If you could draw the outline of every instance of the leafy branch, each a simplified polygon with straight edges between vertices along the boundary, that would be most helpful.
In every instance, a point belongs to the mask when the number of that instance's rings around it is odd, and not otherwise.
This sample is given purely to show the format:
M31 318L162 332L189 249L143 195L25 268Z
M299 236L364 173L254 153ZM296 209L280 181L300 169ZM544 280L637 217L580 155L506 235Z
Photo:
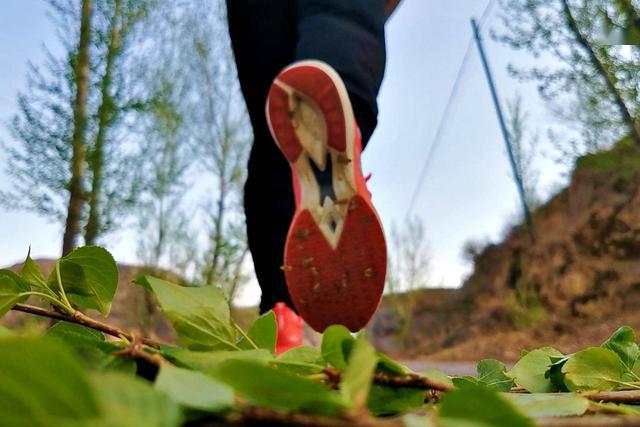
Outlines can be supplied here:
M42 337L0 336L0 395L17 404L2 408L5 420L18 420L16 425L37 425L44 418L51 426L73 423L78 425L159 426L196 426L234 425L363 426L441 426L474 425L508 427L531 427L535 425L600 425L593 415L614 414L616 425L635 425L640 415L640 381L640 350L633 329L625 326L614 332L603 344L568 355L550 347L529 351L510 370L498 360L479 361L476 376L450 377L438 371L415 372L374 349L363 331L355 336L338 324L323 332L321 348L302 346L276 355L277 325L273 311L262 315L245 331L231 319L229 307L223 291L214 286L184 287L152 277L141 277L134 282L153 293L164 315L172 323L181 345L163 344L97 320L79 310L95 309L107 316L117 285L117 269L112 257L102 248L85 246L60 259L54 272L46 279L35 262L28 257L20 274L0 269L0 316L11 310L64 321L51 326ZM31 296L54 305L59 310L50 310L24 303ZM40 378L44 387L13 387L27 378ZM54 400L51 396L49 382L59 388ZM44 412L18 410L26 405ZM138 374L152 382L135 379ZM106 340L107 335L119 340Z
M144 344L157 349L161 346L160 342L149 338L139 337L130 332L125 331L115 326L95 320L79 311L75 311L71 314L67 314L52 310L47 310L36 306L25 304L16 304L12 310L49 318L73 323L81 325L104 333L119 339L125 338L129 341L133 342L139 339Z

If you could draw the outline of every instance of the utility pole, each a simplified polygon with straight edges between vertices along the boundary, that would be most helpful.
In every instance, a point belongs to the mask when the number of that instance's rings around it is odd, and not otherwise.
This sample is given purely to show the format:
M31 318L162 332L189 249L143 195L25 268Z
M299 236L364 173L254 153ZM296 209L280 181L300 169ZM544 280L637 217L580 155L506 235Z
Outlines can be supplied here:
M484 48L480 32L479 26L476 20L472 18L471 22L484 69L489 85L493 101L497 114L504 141L507 149L509 159L523 209L528 229L532 242L535 242L531 213L526 197L523 181L517 166L513 152L509 133L506 126L505 120L496 87Z

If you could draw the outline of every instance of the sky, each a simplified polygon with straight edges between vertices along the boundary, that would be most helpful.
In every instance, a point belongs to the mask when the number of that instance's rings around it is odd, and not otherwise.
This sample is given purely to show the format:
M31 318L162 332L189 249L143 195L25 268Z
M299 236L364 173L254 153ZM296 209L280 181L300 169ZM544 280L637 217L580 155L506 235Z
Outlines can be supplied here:
M420 189L413 211L407 212L411 199L471 36L470 18L482 16L487 0L406 0L387 25L388 60L385 78L379 97L379 125L363 156L364 173L373 173L369 185L387 233L394 224L401 225L408 215L417 216L424 222L429 250L431 254L430 286L459 287L472 267L462 258L462 249L466 241L474 239L499 240L505 228L518 214L518 200L500 130L488 87L475 46L462 78L458 95L446 120L443 134ZM9 146L13 143L4 124L16 111L16 93L26 86L27 62L41 63L43 59L43 43L54 50L57 45L55 30L46 16L46 6L44 0L0 0L0 140ZM33 257L58 257L61 244L61 227L31 213L12 212L0 207L0 265L11 264L24 258L30 245ZM486 46L502 103L520 91L533 128L544 131L550 115L531 84L520 83L508 75L506 68L509 63L527 64L528 58L492 41L486 32L498 24L495 9L483 30ZM136 263L135 242L129 229L106 239L104 244L120 262ZM541 173L538 191L545 196L564 182L562 170L542 154L534 162ZM241 304L254 304L259 296L258 285L252 282L241 295ZM0 170L0 189L9 188L10 184L4 172ZM7 155L0 149L0 169L4 169ZM543 146L541 152L549 152L548 147Z

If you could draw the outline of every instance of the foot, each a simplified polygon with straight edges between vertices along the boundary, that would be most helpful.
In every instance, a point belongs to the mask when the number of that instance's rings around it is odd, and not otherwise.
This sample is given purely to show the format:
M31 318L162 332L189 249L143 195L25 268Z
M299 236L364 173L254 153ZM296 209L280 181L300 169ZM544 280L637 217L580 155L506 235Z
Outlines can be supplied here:
M273 310L276 317L277 327L276 354L278 355L291 349L302 345L303 341L303 319L299 316L285 304L280 302L274 306Z
M302 61L289 66L277 76L270 90L267 103L267 118L272 135L291 166L296 196L296 210L286 241L284 271L290 295L297 310L311 327L321 332L332 324L342 324L354 332L365 326L379 305L384 287L386 268L386 247L381 223L372 203L360 166L361 139L347 91L337 72L328 65L318 61Z

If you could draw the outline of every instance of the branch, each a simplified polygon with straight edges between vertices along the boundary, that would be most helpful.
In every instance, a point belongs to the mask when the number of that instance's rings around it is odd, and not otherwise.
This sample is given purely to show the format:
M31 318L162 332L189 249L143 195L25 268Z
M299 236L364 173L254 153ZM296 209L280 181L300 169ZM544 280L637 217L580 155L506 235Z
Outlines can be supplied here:
M140 342L134 342L131 346L118 352L112 353L117 356L129 357L135 359L142 359L151 364L159 368L164 365L170 365L171 363L160 355L158 354L151 354L143 349Z
M616 417L579 417L557 418L551 418L538 420L536 424L539 427L640 427L640 417L636 416L620 416Z
M590 42L580 30L578 23L573 15L568 0L562 0L563 10L566 21L570 31L574 34L577 42L584 50L588 54L590 62L603 79L621 115L623 120L628 125L633 140L638 148L640 148L640 130L637 125L635 119L616 85L616 79L609 66L598 57Z
M597 392L586 392L581 395L585 397L590 400L597 402L617 403L636 404L640 403L640 391L627 391L605 392Z
M390 375L382 373L374 373L374 383L381 385L386 385L399 388L413 388L427 390L432 390L445 392L452 391L453 387L448 384L435 380L416 374L409 374L400 376ZM342 373L338 370L327 367L323 371L332 383L339 384Z
M248 407L235 414L231 415L226 419L227 423L237 425L257 425L280 426L319 427L399 427L404 425L401 421L392 419L386 420L377 419L367 416L353 417L355 416L347 416L340 418L333 418L315 415L294 413L279 412L269 409L257 407ZM206 426L207 424L202 425L202 427Z
M91 318L79 311L76 311L71 315L54 311L50 311L39 307L25 304L17 304L11 309L13 310L45 317L69 322L85 326L97 330L114 337L119 338L125 338L133 343L138 339L134 334L123 330L115 326L104 323ZM149 338L139 338L140 342L150 347L159 349L161 344L160 342Z

